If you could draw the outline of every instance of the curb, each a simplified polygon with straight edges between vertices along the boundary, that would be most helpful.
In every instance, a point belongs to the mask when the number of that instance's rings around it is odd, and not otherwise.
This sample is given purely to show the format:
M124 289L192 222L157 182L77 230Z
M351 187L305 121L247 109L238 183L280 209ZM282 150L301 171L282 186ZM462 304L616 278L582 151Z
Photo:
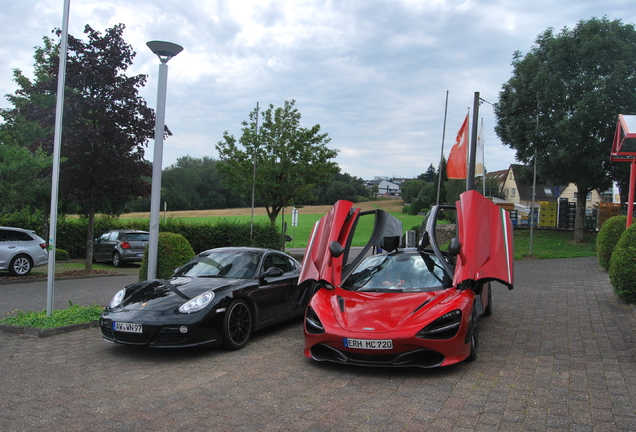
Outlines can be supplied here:
M10 333L32 337L46 337L78 330L82 330L99 327L99 321L93 321L89 322L66 326L44 329L21 326L15 326L3 324L0 324L0 331Z

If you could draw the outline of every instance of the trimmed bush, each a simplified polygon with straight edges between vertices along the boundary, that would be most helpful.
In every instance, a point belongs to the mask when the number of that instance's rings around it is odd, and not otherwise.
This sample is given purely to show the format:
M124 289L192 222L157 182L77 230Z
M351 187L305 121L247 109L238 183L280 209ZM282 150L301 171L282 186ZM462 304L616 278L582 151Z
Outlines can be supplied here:
M62 249L56 248L55 253L55 259L56 261L63 260L68 260L69 258L69 253L66 251Z
M599 263L606 271L609 271L612 254L621 236L626 228L626 216L615 216L606 220L602 225L596 239L596 251Z
M620 298L630 303L636 303L636 225L632 225L624 231L615 247L610 260L609 277L615 293Z
M163 279L168 278L173 274L174 270L182 265L195 256L195 254L190 244L186 238L180 234L171 233L167 232L159 233L158 240L157 273L157 279ZM140 269L139 274L139 280L143 281L147 279L148 267L148 247L146 247Z

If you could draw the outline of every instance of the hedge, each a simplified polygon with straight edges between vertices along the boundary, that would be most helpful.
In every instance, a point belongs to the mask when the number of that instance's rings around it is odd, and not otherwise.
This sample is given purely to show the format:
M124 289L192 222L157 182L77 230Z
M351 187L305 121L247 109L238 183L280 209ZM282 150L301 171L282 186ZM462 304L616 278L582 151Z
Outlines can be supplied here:
M630 303L636 303L636 225L632 225L624 231L619 240L612 254L610 263L609 276L611 284L616 295L620 298Z
M250 246L250 223L233 221L226 219L222 219L217 222L199 223L193 223L179 219L169 218L161 221L159 231L180 234L186 238L196 254L211 248L230 246ZM88 223L88 218L77 218L59 217L57 231L57 248L66 250L71 258L86 258L86 238ZM122 219L110 216L101 216L95 218L95 237L99 237L104 232L115 229L128 229L149 230L149 221L144 219ZM7 226L18 227L32 230L41 235L43 223L42 213L35 213L25 211L8 215L0 215L0 226ZM253 246L277 249L281 248L281 235L279 229L266 223L260 223L253 226Z
M596 250L599 263L606 271L609 271L611 256L621 236L626 228L626 216L615 216L606 220L602 225L596 239Z

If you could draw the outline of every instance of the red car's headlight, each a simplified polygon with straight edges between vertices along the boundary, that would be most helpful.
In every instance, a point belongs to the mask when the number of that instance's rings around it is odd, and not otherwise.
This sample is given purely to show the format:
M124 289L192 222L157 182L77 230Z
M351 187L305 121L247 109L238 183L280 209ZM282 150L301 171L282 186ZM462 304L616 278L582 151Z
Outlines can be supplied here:
M417 333L416 337L424 339L442 340L451 339L456 336L461 325L462 318L462 314L461 310L454 310L443 315L428 325L419 332Z
M322 334L325 332L322 324L318 316L314 310L310 307L308 307L305 319L305 328L308 334Z

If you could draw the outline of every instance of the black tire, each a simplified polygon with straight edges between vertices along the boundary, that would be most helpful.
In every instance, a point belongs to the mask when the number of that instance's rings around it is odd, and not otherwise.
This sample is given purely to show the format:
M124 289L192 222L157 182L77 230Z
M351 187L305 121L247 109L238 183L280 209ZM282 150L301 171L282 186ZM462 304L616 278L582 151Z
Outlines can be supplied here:
M10 274L14 276L25 276L29 274L33 266L33 263L30 257L26 255L17 255L10 261L9 270Z
M488 294L487 299L488 297L488 302L487 306L484 311L484 315L486 316L490 316L492 313L492 287L489 283L488 286Z
M228 349L237 350L243 348L248 341L251 335L253 325L252 318L252 313L248 304L242 300L236 300L228 306L223 322L223 346Z
M123 265L123 263L121 259L121 254L120 256L119 252L114 252L112 256L112 263L114 267L122 267Z
M470 336L470 353L466 360L468 362L472 362L476 360L478 355L479 341L479 336L478 319L476 310L473 305L473 310L471 315Z

